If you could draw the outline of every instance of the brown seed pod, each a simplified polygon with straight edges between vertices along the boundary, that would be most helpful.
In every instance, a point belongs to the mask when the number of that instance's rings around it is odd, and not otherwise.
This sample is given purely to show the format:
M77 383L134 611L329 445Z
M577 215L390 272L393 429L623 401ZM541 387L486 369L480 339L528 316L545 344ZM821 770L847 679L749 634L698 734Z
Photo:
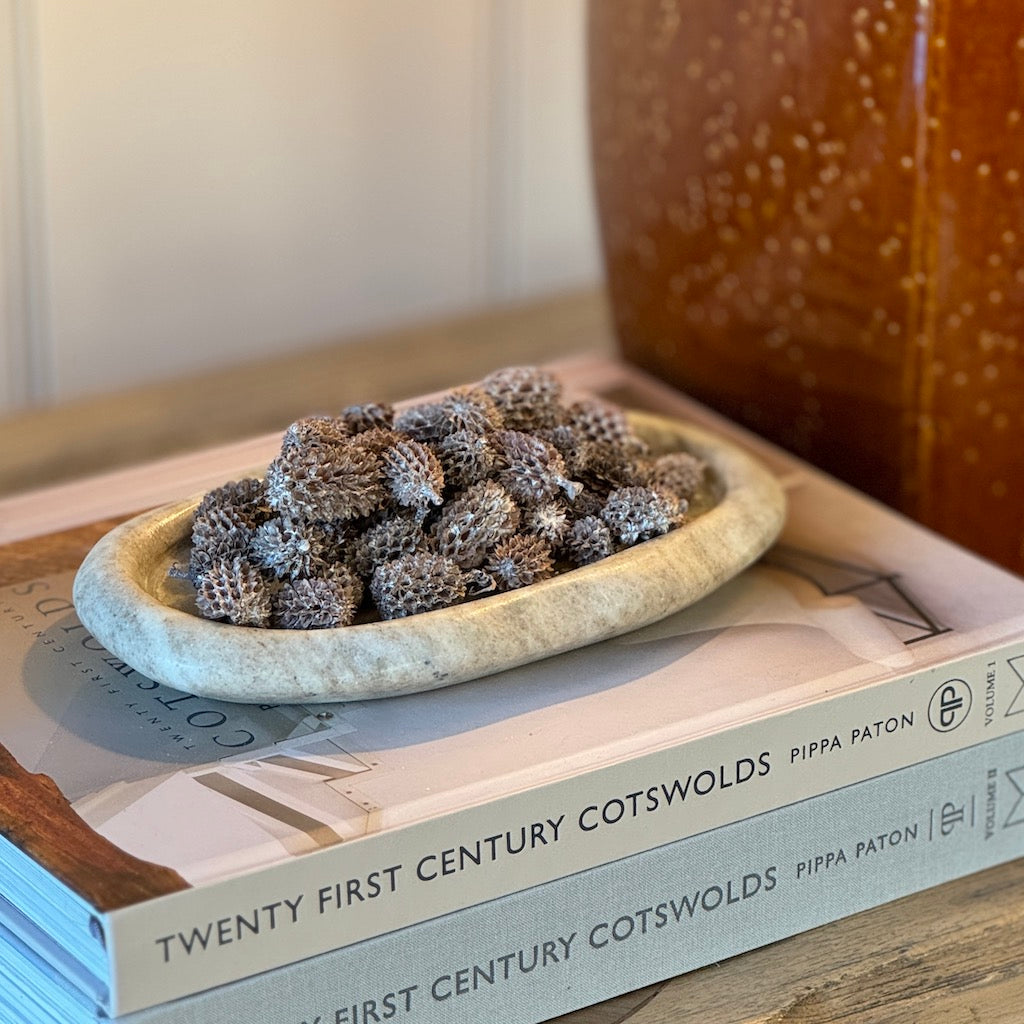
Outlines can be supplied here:
M506 428L532 431L553 427L563 419L563 410L561 404L562 387L560 381L548 372L536 367L526 366L518 366L500 369L489 374L480 382L480 386L494 401L503 419Z
M245 558L237 556L230 559L217 559L198 577L196 595L197 608L204 617L215 619L226 619L233 624L260 627L269 624L271 608L271 595L269 586L256 568Z
M672 527L677 511L677 503L661 492L645 487L634 486L615 489L610 493L602 512L602 518L611 531L614 538L623 545L629 546L665 533Z
M349 589L326 578L317 577L299 579L286 582L274 593L272 601L272 625L286 629L312 629L333 628L348 625L354 620L358 605Z
M466 595L466 581L462 570L450 559L436 553L415 553L378 566L374 572L370 585L370 595L382 618L391 619L413 615L458 603Z
M439 552L463 568L476 568L482 564L486 555L496 544L515 533L519 525L520 511L512 497L502 486L493 481L483 481L470 487L447 504L433 530L433 535Z
M284 449L268 467L267 478L268 501L282 514L297 519L324 520L339 519L343 520L368 515L379 507L385 494L380 460L376 453L358 441L359 435L342 443Z
M577 520L570 529L564 545L565 554L574 565L581 566L591 564L611 555L616 549L611 531L600 517L591 515Z
M423 515L432 507L443 503L444 476L440 461L431 449L424 443L413 440L402 440L383 452L381 459L384 471L384 477L391 493L399 505L413 509Z
M485 569L495 580L499 589L510 590L522 588L554 575L554 561L550 545L540 537L532 535L517 534L499 543L485 561Z
M580 485L566 477L564 460L554 446L528 433L514 430L500 430L494 436L499 452L498 480L515 499L522 503L534 503L553 499L562 491L572 499L579 491Z

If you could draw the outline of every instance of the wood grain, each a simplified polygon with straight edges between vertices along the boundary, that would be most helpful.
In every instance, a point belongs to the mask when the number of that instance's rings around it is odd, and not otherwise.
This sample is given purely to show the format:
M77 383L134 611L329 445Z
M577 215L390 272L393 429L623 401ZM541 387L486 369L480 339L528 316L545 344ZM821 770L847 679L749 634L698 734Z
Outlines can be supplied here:
M189 888L188 884L176 871L134 858L95 832L77 815L51 778L25 771L4 747L0 744L0 834L41 864L99 911L110 911L144 900Z
M262 361L115 394L29 411L0 420L0 496L152 459L283 429L294 419L313 412L335 412L349 404L367 401L395 401L476 379L503 365L541 362L581 352L612 351L614 342L604 293L589 291L553 297L541 302L344 340L284 358Z

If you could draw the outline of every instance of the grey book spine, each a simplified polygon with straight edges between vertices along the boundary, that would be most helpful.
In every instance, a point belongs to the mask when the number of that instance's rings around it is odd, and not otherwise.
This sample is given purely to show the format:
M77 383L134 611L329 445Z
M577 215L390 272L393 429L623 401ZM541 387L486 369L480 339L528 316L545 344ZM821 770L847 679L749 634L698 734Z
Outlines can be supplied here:
M1024 854L1024 735L1016 733L859 783L245 980L119 1018L125 1024L231 1024L252 1019L268 1024L378 1024L382 1021L435 1024L532 1024L781 939ZM4 985L0 1005L14 1024L82 1024L99 1019L72 988L30 972L44 969L25 957L19 986ZM20 964L8 943L4 971L10 977Z

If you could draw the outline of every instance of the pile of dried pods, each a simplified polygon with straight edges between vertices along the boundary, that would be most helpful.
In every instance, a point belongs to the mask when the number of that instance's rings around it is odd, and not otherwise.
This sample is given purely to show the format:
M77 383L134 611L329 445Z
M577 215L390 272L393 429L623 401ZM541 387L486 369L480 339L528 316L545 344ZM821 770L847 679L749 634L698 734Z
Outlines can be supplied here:
M397 618L528 585L664 533L681 523L706 471L702 461L684 451L654 456L634 433L622 408L600 399L565 402L558 378L536 367L508 367L432 401L395 411L390 405L370 404L347 408L336 416L310 416L290 425L264 479L243 479L208 492L195 511L189 565L175 570L194 584L200 614L240 625L300 629L339 627L367 617Z

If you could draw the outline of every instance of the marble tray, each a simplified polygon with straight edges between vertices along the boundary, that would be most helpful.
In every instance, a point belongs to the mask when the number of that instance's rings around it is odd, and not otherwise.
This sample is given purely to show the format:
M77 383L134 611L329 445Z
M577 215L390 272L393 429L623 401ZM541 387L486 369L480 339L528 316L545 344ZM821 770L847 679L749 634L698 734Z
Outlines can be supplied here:
M709 463L710 493L682 527L597 562L518 590L406 618L362 623L335 629L300 631L243 627L204 619L195 610L191 586L167 575L172 562L187 562L192 512L200 497L151 511L117 527L96 544L75 576L74 599L80 619L102 645L143 674L185 692L237 702L313 703L385 697L449 686L614 636L658 620L697 601L749 565L775 540L785 518L785 500L780 485L765 467L731 443L688 424L651 414L629 413L635 427L657 453L685 448Z

